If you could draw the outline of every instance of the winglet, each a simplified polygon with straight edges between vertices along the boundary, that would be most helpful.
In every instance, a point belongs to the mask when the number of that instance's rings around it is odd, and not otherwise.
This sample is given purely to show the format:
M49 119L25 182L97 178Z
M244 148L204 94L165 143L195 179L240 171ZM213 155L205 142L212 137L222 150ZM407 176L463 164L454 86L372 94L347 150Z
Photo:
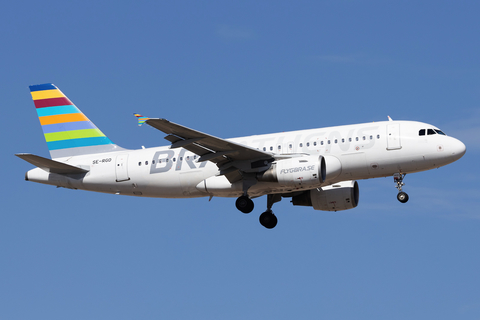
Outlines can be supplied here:
M134 113L134 116L137 117L138 121L138 126L140 126L146 122L146 121L150 119L151 118L145 117L137 113Z

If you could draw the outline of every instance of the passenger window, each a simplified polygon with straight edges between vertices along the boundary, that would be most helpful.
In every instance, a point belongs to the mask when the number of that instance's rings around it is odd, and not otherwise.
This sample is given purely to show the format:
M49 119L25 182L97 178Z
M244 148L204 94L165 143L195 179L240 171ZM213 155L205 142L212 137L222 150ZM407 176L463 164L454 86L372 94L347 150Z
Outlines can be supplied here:
M377 135L377 139L380 139L380 135Z
M273 151L273 146L271 146L270 149L270 151Z
M432 129L428 129L427 133L428 135L432 135L436 134L434 130Z
M352 138L350 136L349 141L350 142L352 142Z
M344 137L343 139L342 137L342 143L346 142L345 141Z
M334 141L336 145L338 141L338 140L339 139L335 139Z
M263 147L263 151L266 151L266 147Z
M425 134L425 129L421 129L419 132L419 136L424 136Z
M330 144L330 140L328 140L328 144Z
M356 137L356 141L359 141L359 139L360 138Z
M145 161L145 165L148 165L148 161Z
M176 160L176 158L173 158L173 162L177 161Z
M139 162L138 165L141 166L141 162Z
M281 148L281 145L278 145L278 150L282 149Z
M321 145L324 145L324 143L325 142L321 141Z
M292 148L292 144L289 144L289 148L291 149Z
M373 138L372 134L371 136L370 134L370 140L374 139Z
M309 141L308 143L307 141L306 146L309 147L310 145Z
M303 143L299 143L301 144L298 146L303 147Z

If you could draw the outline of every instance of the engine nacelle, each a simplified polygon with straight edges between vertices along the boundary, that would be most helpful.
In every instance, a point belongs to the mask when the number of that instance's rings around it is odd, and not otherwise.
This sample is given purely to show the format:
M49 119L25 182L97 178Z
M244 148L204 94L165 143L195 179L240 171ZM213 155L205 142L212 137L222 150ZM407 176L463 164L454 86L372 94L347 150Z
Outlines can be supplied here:
M319 186L326 180L326 168L324 156L303 156L305 157L289 158L291 159L280 160L271 164L271 166L268 170L257 175L258 181L271 182L276 182L283 187L294 187L298 188L303 187L312 187Z
M358 204L359 198L359 192L358 183L355 181L343 181L332 185L310 190L292 198L293 205L306 206L312 206L315 210L330 211L337 211L355 208Z

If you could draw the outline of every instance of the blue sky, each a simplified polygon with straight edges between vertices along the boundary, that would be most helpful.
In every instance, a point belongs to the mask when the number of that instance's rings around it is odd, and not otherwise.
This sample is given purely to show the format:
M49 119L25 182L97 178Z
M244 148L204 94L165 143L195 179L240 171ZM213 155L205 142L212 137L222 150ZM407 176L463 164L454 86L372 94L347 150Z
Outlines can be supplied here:
M472 1L235 1L176 1L10 1L3 4L0 16L0 39L2 46L0 89L4 113L1 126L3 179L0 188L2 203L0 220L0 319L411 319L478 319L480 315L480 261L478 250L480 239L479 189L476 173L480 151L480 59L479 3ZM398 203L392 178L360 181L360 205L352 210L334 213L293 206L285 199L273 207L280 223L270 231L258 225L258 215L265 210L266 198L255 199L256 210L247 216L235 210L234 199L144 199L68 190L26 182L23 173L33 167L13 154L23 152L49 156L27 85L54 82L112 141L126 148L167 145L162 133L148 127L137 127L133 112L164 118L223 138L382 120L391 118L431 123L467 144L467 153L461 160L444 168L407 176L405 189L411 197L407 204Z

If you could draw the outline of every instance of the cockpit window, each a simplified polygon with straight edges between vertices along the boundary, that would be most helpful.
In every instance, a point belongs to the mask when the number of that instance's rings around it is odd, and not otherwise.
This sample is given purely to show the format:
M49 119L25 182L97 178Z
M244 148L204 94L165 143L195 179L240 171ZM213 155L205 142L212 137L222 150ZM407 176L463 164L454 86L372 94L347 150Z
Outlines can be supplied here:
M424 136L426 132L429 135L433 135L437 134L442 135L446 135L445 133L438 129L420 129L419 132L419 136Z

